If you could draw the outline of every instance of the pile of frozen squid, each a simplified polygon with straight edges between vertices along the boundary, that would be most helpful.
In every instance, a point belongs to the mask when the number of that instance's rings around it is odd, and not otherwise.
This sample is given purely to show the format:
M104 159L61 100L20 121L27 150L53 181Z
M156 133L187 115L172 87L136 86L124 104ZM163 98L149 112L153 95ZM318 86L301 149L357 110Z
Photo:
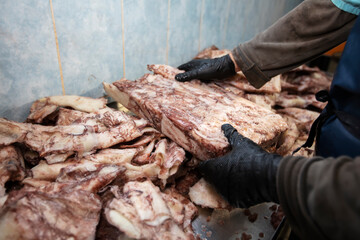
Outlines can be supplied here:
M182 71L166 65L148 65L151 72L134 81L122 79L113 83L103 83L106 94L130 111L123 111L108 107L106 98L93 98L77 96L51 96L39 99L33 103L26 121L22 123L0 118L0 232L3 239L116 239L119 235L137 239L196 239L191 223L198 213L198 207L231 209L229 205L201 176L196 169L198 162L225 154L231 149L221 130L221 124L230 123L242 134L271 152L286 156L305 142L311 125L324 107L324 103L317 102L314 95L318 90L329 89L331 81L328 75L316 68L310 68L304 65L276 77L259 89L252 87L241 72L228 79L206 83L196 80L184 83L174 81L174 75ZM213 58L229 53L212 46L199 53L195 58ZM297 154L311 157L314 149L302 149Z

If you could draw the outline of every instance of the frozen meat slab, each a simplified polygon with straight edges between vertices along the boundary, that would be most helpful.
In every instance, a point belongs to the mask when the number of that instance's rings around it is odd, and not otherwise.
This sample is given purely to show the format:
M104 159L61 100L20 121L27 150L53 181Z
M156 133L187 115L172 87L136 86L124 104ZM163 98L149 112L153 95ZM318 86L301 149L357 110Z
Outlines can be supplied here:
M257 143L265 147L274 143L281 132L287 130L287 124L280 116L269 110L255 104L241 97L214 90L197 80L183 83L174 80L175 75L180 70L164 65L150 65L149 68L156 74L146 74L135 82L123 79L111 84L104 83L105 91L113 98L138 115L148 120L157 129L201 160L205 160L217 156L222 155L228 151L228 143L221 130L221 124L230 123L242 134Z

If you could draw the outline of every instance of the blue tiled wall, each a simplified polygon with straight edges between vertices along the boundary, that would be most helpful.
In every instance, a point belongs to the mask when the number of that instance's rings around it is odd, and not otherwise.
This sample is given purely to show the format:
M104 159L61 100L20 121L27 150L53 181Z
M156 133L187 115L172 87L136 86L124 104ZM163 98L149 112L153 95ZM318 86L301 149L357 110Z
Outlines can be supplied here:
M111 82L122 77L122 69L123 63L122 52L121 29L121 6L120 1L111 1L57 0L53 0L53 7L60 52L66 94L73 95L84 95L92 97L101 97L103 92L102 81ZM54 34L52 36L54 42Z
M48 2L34 0L22 1L17 1L7 0L1 2L0 13L0 116L16 120L23 120L29 110L30 105L32 100L48 95L61 95L62 91L53 30L50 11Z
M214 44L221 48L233 48L239 43L251 39L254 35L263 30L303 0L254 0L250 1L242 0L91 0L52 0L61 60L65 94L98 97L103 95L101 81L112 82L124 76L129 79L135 79L146 73L146 64L157 63L166 63L175 66L191 59L199 50ZM0 116L22 122L27 116L31 103L39 98L52 95L62 95L62 88L50 4L50 0L2 0L0 9Z

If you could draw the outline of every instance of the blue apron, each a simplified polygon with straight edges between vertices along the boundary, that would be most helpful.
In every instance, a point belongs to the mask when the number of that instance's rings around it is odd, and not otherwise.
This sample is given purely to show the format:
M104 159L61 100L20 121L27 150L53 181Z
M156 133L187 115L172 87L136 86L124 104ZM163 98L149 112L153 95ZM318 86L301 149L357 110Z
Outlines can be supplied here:
M346 155L351 157L360 156L360 18L358 18L355 23L353 28L349 36L344 50L331 85L330 92L322 91L316 94L317 99L324 102L328 100L328 104L319 117L314 123L310 131L309 137L307 141L303 146L307 147L311 146L316 135L316 148L315 146L316 155L326 157L337 157L342 155Z

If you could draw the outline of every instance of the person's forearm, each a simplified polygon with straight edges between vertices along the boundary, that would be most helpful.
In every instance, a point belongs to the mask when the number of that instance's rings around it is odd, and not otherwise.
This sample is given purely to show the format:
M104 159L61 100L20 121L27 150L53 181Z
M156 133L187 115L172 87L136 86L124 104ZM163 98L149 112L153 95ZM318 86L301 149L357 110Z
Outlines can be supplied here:
M311 159L290 156L284 158L281 162L278 170L277 179L277 190L281 206L283 207L285 214L288 218L291 226L303 239L350 239L360 234L360 214L358 202L360 195L358 189L360 182L360 157L353 159L348 157L328 158L315 157Z
M345 41L355 21L356 16L338 9L330 0L309 0L302 3L267 29L248 42L241 44L232 50L232 56L235 61L237 66L246 76L251 84L258 88L267 82L272 77L278 74L285 72L306 62L320 55L330 49Z

